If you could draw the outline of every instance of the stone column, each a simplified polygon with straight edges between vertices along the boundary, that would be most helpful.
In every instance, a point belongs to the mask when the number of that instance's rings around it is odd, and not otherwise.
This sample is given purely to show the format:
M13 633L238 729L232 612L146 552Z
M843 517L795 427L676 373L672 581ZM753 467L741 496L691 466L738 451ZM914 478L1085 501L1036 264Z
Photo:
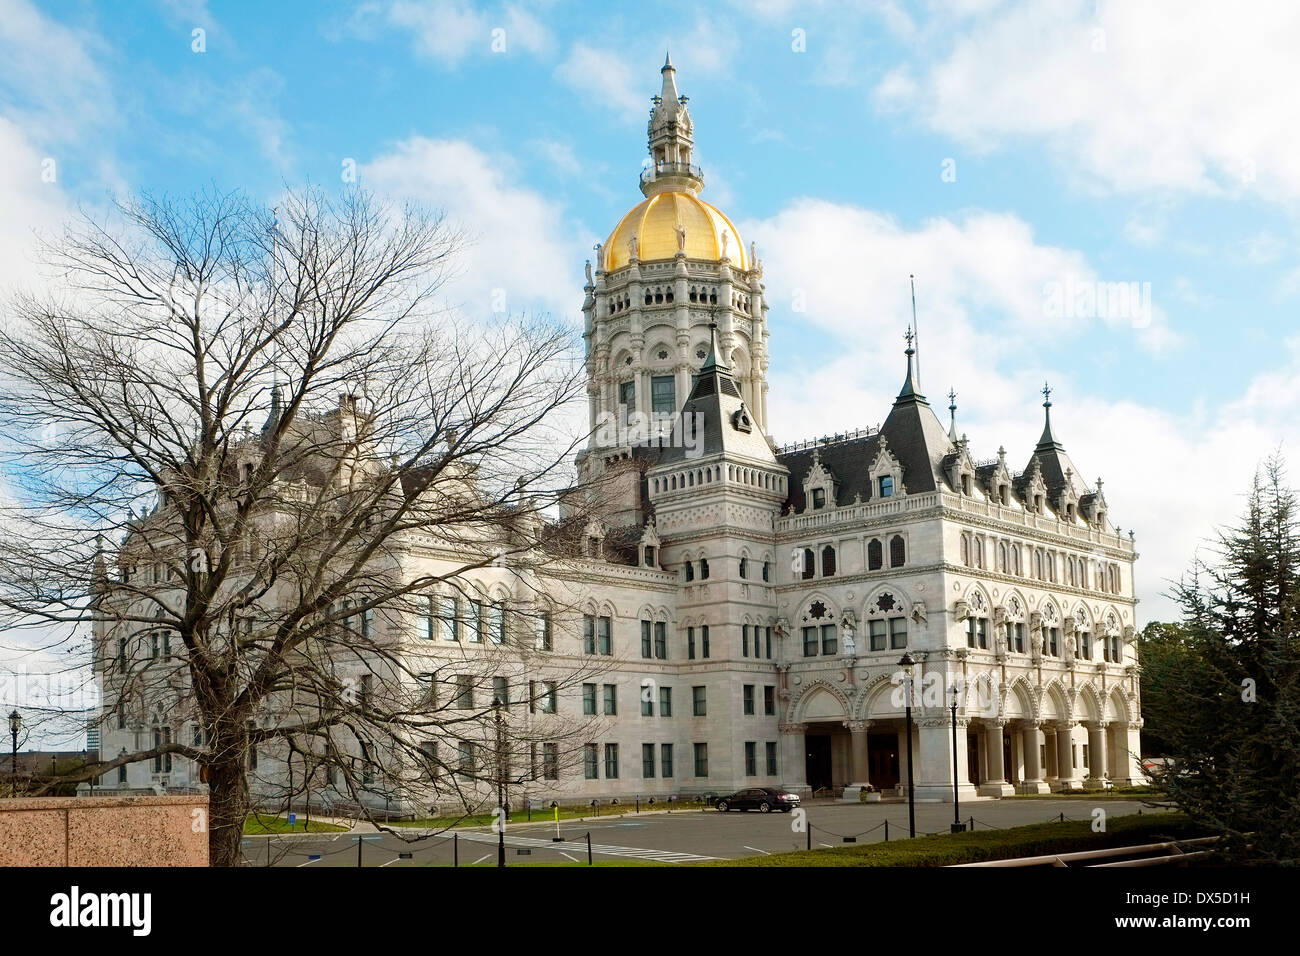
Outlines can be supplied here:
M899 763L899 792L906 795L908 771L908 742L906 721L900 721L897 732ZM916 756L915 741L912 750L914 761ZM914 774L914 785L916 780Z
M1024 791L1030 793L1048 793L1050 789L1043 778L1040 756L1040 747L1044 736L1036 721L1027 721L1022 733L1024 756Z
M1084 782L1085 789L1104 789L1107 770L1106 723L1102 721L1094 721L1087 724L1089 743L1088 774Z
M951 802L953 798L953 746L951 717L924 717L919 723L920 752L917 758L917 800ZM976 796L974 786L970 783L967 762L965 718L959 717L957 729L957 771L956 782L960 798L965 800Z
M1057 787L1061 790L1073 789L1077 782L1077 778L1073 763L1072 722L1067 721L1061 721L1056 724L1057 780Z
M986 763L988 778L979 788L980 795L997 796L1008 796L1014 793L1013 787L1007 782L1003 751L1004 742L1003 728L1005 720L1001 719L985 720L983 737L987 759Z
M850 768L851 784L845 788L843 798L844 802L858 802L861 791L869 785L868 729L871 721L857 720L845 720L844 725L850 732Z
M1134 786L1146 784L1146 777L1141 768L1140 757L1140 733L1141 721L1120 722L1114 729L1114 749L1112 759L1115 769L1110 780L1117 786Z
M783 787L798 793L807 791L805 752L805 724L784 724L780 726L779 753L780 766L778 768Z

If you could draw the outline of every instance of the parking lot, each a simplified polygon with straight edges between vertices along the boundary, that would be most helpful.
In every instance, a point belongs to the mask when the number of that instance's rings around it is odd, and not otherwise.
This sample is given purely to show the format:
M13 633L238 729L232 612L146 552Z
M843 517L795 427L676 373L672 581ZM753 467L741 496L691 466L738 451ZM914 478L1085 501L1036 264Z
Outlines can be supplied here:
M846 842L867 843L908 837L907 804L841 804L828 802L806 805L807 830L795 831L796 817L782 813L685 811L561 821L558 828L552 823L511 824L506 835L506 864L586 864L590 836L592 862L635 862L670 865L760 855L841 845ZM375 867L444 865L495 866L498 836L488 828L461 828L437 833L394 827L395 833L366 831L245 838L243 847L247 865L304 867L361 866ZM1109 816L1155 811L1136 801L1080 799L1051 800L989 800L962 804L961 819L978 830L1009 827L1058 819L1089 820L1098 806ZM916 805L917 834L948 832L953 819L952 804L925 803Z

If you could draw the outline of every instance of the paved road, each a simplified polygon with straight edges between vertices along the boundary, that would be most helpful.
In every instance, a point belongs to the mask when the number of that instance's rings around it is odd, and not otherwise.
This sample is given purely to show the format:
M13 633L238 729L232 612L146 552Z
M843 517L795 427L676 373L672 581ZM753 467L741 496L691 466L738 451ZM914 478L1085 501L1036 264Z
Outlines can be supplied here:
M588 832L595 861L624 859L669 864L762 855L806 848L808 833L793 831L791 815L750 812L683 811L670 814L646 814L560 822L561 842L554 842L555 824L512 824L506 834L507 863L586 863ZM422 831L400 827L400 834L332 834L245 838L244 851L249 865L299 866L304 867L357 866L357 836L362 836L361 865L374 867L449 864L457 857L460 865L496 865L497 836L486 828L460 828L454 842L451 831L425 835ZM856 836L859 844L884 840L886 819L891 841L907 836L907 804L825 804L806 807L813 848L842 845L844 836ZM976 829L1001 828L1056 819L1090 820L1094 809L1101 806L1110 817L1143 810L1141 802L1078 799L978 801L961 806L964 823L974 817ZM947 832L952 820L952 804L917 804L917 833ZM399 857L402 851L412 853L410 860Z

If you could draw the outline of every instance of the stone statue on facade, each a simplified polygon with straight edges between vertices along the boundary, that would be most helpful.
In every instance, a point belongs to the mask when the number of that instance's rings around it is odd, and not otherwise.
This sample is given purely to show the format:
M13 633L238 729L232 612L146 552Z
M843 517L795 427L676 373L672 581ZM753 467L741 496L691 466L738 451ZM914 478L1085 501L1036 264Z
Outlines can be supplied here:
M589 287L594 284L591 263L589 259L585 263L585 269L586 283Z

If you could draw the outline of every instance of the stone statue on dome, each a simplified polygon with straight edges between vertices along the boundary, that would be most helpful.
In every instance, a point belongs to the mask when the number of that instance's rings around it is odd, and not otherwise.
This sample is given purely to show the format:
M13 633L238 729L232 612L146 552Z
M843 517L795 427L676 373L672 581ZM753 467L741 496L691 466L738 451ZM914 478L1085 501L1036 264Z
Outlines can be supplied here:
M590 259L585 262L585 268L586 282L588 286L593 285L593 277Z
M686 231L684 226L679 222L676 226L675 230L676 234L678 252L684 254L686 249Z
M721 251L720 258L724 259L728 259L728 247L730 236L729 231L723 229L721 236Z
M630 260L639 258L639 244L637 235L632 235L628 241L628 252Z

